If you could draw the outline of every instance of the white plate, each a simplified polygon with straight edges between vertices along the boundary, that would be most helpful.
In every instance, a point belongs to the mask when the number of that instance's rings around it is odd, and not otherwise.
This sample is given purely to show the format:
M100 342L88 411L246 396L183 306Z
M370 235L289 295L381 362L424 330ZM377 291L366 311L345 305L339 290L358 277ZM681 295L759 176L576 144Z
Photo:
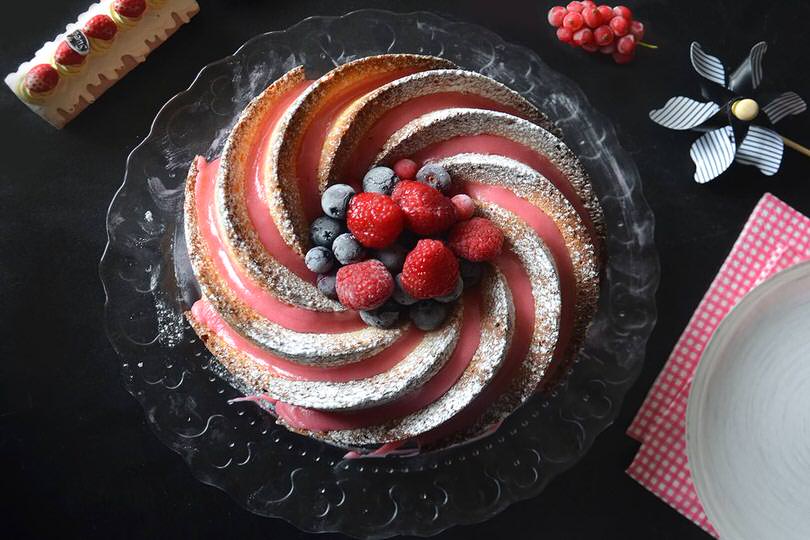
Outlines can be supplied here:
M694 483L709 520L723 539L809 539L810 535L810 263L803 263L777 274L745 296L720 325L707 347L695 374L687 408L687 452Z

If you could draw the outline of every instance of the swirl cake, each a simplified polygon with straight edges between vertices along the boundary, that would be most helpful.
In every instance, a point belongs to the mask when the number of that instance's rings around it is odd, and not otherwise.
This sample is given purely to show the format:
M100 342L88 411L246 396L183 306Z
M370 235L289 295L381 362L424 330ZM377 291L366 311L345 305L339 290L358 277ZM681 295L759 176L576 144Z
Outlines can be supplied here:
M359 452L428 448L480 435L498 424L536 391L547 389L564 374L580 347L597 306L605 224L599 202L578 159L558 137L556 127L534 105L493 79L461 69L442 58L393 53L363 58L337 67L316 80L308 80L302 67L291 70L254 99L240 116L218 160L195 159L188 174L185 203L185 231L191 262L202 294L186 315L199 337L250 398L258 400L288 429ZM404 158L439 167L450 175L453 193L468 195L475 203L475 214L502 232L503 248L481 265L481 282L465 288L440 324L427 330L405 319L390 325L369 325L342 302L321 292L305 257L312 247L310 224L322 214L322 193L334 184L348 184L360 191L360 181L372 166L393 166ZM446 235L432 237L446 244Z

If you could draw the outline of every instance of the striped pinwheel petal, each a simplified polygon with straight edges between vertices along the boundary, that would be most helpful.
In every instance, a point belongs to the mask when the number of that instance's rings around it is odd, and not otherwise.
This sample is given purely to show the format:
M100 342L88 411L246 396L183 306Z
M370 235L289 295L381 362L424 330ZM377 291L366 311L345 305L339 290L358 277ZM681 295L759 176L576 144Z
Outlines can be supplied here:
M649 113L651 120L663 126L671 129L682 130L689 129L699 125L719 111L720 107L716 103L710 102L699 102L689 98L681 96L671 98L661 109L654 110Z
M694 142L690 150L690 155L696 166L694 178L697 183L705 183L715 178L727 169L734 159L735 149L733 130L730 125L725 127L710 131L704 134Z
M752 125L736 152L736 161L743 164L756 166L763 174L770 176L777 172L781 163L784 147L781 137L772 130Z
M764 55L767 50L767 43L763 41L754 45L751 50L748 57L740 65L729 77L729 89L738 94L744 94L749 93L757 89L761 83L763 77L762 60Z
M803 112L808 108L805 102L797 93L788 91L781 94L762 107L763 112L767 115L770 121L775 124L786 116L798 114Z
M707 79L724 87L726 83L726 78L725 69L722 63L719 59L704 52L698 42L692 42L690 52L691 59L694 69L701 75Z

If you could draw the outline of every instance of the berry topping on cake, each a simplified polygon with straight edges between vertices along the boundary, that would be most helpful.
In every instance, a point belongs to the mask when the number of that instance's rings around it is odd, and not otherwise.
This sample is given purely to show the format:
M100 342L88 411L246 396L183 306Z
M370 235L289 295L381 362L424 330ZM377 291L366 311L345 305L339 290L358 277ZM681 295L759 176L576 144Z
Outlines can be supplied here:
M387 248L375 251L374 254L374 258L381 261L392 274L396 274L400 272L403 266L407 251L405 247L396 244Z
M319 291L327 297L331 299L337 299L336 284L336 272L331 272L327 274L322 274L317 277L316 285Z
M343 233L336 238L332 245L332 250L335 257L341 264L350 264L362 260L365 256L365 251L362 246L351 233Z
M333 242L337 236L344 232L344 226L342 222L334 218L327 216L319 216L312 224L310 230L310 237L313 244L317 246L321 246L331 248Z
M438 240L428 239L420 239L415 247L406 257L401 276L401 284L404 291L416 299L425 299L448 295L453 291L456 286L459 275L458 261L452 251L446 247L444 243Z
M460 278L465 288L472 287L478 285L481 280L483 273L483 264L463 259L459 259L459 266Z
M425 300L412 305L409 311L409 317L418 328L425 331L433 330L439 327L447 317L449 311L447 305L437 302L429 300Z
M364 192L353 197L350 202L347 214L347 224L348 228L362 245L373 248L384 248L392 244L402 231L404 222L402 210L389 196L373 192ZM392 173L391 169L386 169Z
M71 48L65 40L58 45L54 54L54 61L61 65L70 66L79 65L83 63L85 59L85 56Z
M438 165L428 163L419 169L416 175L416 180L424 184L426 184L442 192L447 192L451 186L452 182L449 173L442 167Z
M90 38L105 40L109 40L113 39L117 32L117 26L109 16L105 15L96 15L86 22L83 29L86 36Z
M27 90L32 93L39 94L48 92L54 89L57 85L59 81L59 75L55 68L48 64L38 64L31 69L26 75L24 81L24 85Z
M350 199L354 196L355 190L350 186L346 184L334 184L326 189L322 195L321 204L323 211L327 216L339 219L345 218Z
M339 301L346 307L356 310L372 310L381 306L391 295L394 289L394 282L390 273L381 262L373 259L342 267L338 270L336 278L336 290Z
M412 305L418 301L418 300L406 292L402 287L402 277L401 273L396 275L395 280L395 288L392 294L392 299L399 304L403 306L408 306Z
M146 4L145 0L115 0L112 5L115 12L122 16L130 18L137 18L142 15L146 8Z
M455 208L457 221L461 221L469 219L472 217L475 211L475 203L467 194L459 194L451 197L451 202Z
M381 306L372 310L363 310L359 312L361 319L369 326L380 328L388 328L394 325L399 319L400 313L400 309L398 305L392 301L387 301Z
M321 246L315 246L306 253L305 260L306 267L311 271L317 273L325 273L332 269L334 262L334 257L331 251L325 247Z
M416 162L410 159L400 159L395 163L393 168L398 178L405 180L414 180L418 171L418 166Z
M431 235L439 233L450 227L455 221L455 209L449 199L445 197L436 189L423 183L412 181L400 181L394 190L392 197L402 210L405 216L405 223L407 228L420 235Z
M459 277L453 290L449 294L441 296L436 297L435 300L442 303L450 303L454 302L459 299L464 289L464 284L463 280Z
M459 257L478 262L492 260L500 254L504 239L503 232L488 219L477 217L456 224L450 233L448 240L450 247Z
M380 193L387 195L391 194L395 185L399 180L393 169L386 167L374 167L367 172L363 179L363 191L368 192Z

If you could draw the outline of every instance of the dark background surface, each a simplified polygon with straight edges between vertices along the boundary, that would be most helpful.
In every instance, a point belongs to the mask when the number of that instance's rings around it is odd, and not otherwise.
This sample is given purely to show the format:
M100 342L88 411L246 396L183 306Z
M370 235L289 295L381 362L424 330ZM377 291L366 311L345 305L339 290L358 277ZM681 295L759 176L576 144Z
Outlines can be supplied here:
M648 26L647 40L659 44L659 51L641 51L635 64L621 67L557 43L544 15L551 2L315 1L201 0L202 13L62 131L56 131L28 110L5 88L0 89L0 378L0 484L7 501L0 505L0 528L11 538L32 536L165 538L178 537L303 538L307 536L280 520L264 519L242 510L223 493L196 481L180 458L162 445L147 428L142 409L121 385L117 360L104 334L102 322L103 294L96 269L106 241L104 219L107 205L121 182L127 153L143 139L160 105L191 82L201 67L230 53L254 34L286 27L311 14L339 14L366 6L402 11L429 10L486 26L510 41L535 49L545 61L580 84L594 104L616 123L621 141L637 161L657 221L656 238L662 265L658 324L649 343L647 361L618 418L576 467L554 481L540 496L515 505L484 524L450 529L441 538L705 538L709 537L624 474L637 446L623 433L760 195L769 190L804 213L810 213L809 159L787 150L781 171L773 178L762 177L752 168L739 166L705 187L693 183L688 148L695 135L662 129L647 119L647 112L678 92L696 96L696 80L688 61L688 43L694 39L734 64L761 38L771 44L765 59L766 80L810 98L810 72L806 69L808 4L803 2L703 1L639 1L629 5ZM87 0L4 3L0 26L0 73L8 73L88 6ZM810 144L809 115L781 122L781 133Z

